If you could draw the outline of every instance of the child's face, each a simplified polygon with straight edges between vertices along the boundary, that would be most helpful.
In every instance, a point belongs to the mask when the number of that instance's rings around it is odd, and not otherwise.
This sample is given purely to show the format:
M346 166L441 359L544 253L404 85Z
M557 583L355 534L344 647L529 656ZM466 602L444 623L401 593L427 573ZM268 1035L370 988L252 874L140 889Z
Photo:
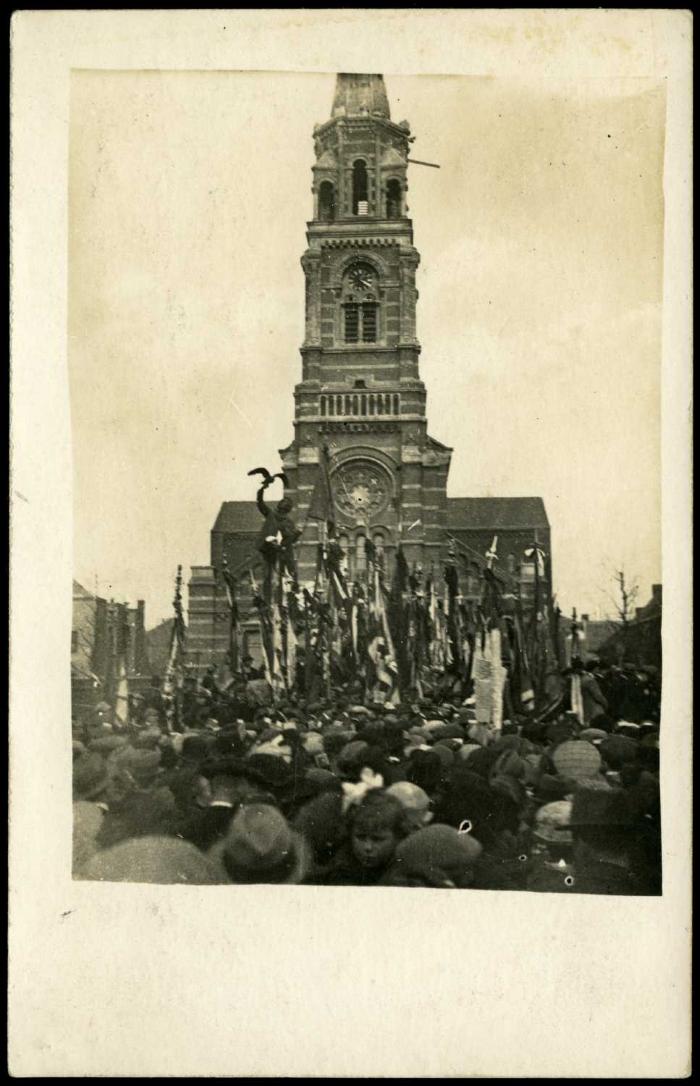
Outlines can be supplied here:
M390 861L396 847L396 838L391 827L375 824L358 825L354 828L352 836L352 849L356 858L362 866L369 868L381 867Z

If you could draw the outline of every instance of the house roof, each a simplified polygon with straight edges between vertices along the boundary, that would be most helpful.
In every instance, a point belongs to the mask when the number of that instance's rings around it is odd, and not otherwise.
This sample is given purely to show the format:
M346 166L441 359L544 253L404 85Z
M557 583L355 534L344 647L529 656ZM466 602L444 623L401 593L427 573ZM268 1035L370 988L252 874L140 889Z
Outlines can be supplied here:
M222 504L213 528L213 532L257 533L262 525L262 519L255 501L229 501Z
M539 497L476 497L472 498L447 498L447 526L452 529L472 530L485 529L505 529L550 528L543 500Z

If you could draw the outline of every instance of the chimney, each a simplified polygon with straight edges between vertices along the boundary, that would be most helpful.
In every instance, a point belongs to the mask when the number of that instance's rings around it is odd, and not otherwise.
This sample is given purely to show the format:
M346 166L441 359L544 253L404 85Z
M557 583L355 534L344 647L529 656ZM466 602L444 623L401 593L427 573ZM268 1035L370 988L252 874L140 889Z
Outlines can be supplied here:
M662 584L652 584L652 598L654 602L661 605L662 601Z
M581 617L581 621L585 623L589 622L589 614L582 614Z

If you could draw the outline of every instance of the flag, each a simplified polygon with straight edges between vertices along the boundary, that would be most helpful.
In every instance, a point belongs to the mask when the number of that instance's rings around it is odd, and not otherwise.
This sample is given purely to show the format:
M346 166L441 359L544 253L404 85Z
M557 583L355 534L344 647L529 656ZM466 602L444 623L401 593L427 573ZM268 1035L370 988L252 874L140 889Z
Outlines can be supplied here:
M328 524L333 524L334 520L333 502L330 475L330 462L328 448L324 444L319 453L318 473L307 516L309 518L322 521Z
M272 632L268 605L260 594L257 582L251 567L249 573L254 605L258 613L261 641L263 665L265 678L274 690L272 675L273 669L273 655Z
M177 569L174 601L173 599L174 619L171 635L170 651L165 673L163 687L163 696L165 704L166 726L168 731L172 731L177 718L177 693L181 678L182 658L184 654L185 640L185 626L183 613L181 588L182 582L182 568L179 564Z
M393 641L396 651L396 659L401 687L404 689L411 684L413 643L411 638L409 612L409 587L410 573L400 542L397 550L389 598L389 610L388 619Z
M235 673L239 670L240 662L239 625L239 613L236 595L237 583L236 579L228 568L226 559L223 560L222 575L230 612L229 635L229 666L231 671Z
M127 727L129 719L128 680L124 659L122 657L119 667L119 675L116 694L115 715L116 719L122 727Z
M384 587L375 548L371 545L368 550L371 580L371 591L368 612L369 623L368 638L368 657L370 664L371 697L376 701L392 704L397 704L399 700L398 666L384 598Z

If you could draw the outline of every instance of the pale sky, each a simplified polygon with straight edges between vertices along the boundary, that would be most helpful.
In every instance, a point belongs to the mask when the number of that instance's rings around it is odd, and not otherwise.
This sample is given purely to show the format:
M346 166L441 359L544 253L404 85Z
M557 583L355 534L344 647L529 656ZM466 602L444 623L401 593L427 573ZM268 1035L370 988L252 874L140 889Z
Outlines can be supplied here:
M416 138L411 156L440 164L440 170L410 166L408 201L420 258L418 329L431 435L454 448L448 495L542 495L552 527L555 591L564 610L607 611L611 572L622 567L640 582L640 603L661 578L659 477L664 94L662 85L641 79L534 82L462 77L398 77L384 75L394 121L408 120ZM335 75L219 72L81 72L72 74L70 143L69 350L73 436L75 577L85 585L120 599L145 598L148 626L170 615L174 569L209 562L209 533L222 500L254 498L249 467L278 464L277 450L293 439L293 385L300 379L305 285L299 261L311 212L312 127L329 118Z

